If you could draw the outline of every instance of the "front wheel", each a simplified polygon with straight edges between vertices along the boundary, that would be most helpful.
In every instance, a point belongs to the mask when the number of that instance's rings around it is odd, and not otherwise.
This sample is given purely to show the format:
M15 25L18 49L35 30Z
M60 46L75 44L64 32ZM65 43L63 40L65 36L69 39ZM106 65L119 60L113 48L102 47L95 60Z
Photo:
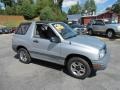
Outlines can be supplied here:
M70 59L69 60L67 64L67 68L70 75L76 78L83 79L84 79L90 75L91 74L91 70L90 66L87 61L86 61L83 59L79 57L74 57Z
M110 30L108 31L107 32L107 37L110 39L114 37L115 33L111 30Z
M88 31L88 35L91 35L92 37L93 33L93 32L90 28Z
M31 62L31 58L27 50L23 48L21 48L18 50L19 60L19 61L23 63L28 64Z

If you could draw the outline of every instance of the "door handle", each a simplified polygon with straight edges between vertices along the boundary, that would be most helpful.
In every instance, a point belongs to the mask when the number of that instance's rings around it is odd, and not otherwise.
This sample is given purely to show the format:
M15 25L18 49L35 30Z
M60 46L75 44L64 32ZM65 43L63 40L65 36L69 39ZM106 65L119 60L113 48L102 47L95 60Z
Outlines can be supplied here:
M34 43L39 43L39 41L37 40L33 40Z

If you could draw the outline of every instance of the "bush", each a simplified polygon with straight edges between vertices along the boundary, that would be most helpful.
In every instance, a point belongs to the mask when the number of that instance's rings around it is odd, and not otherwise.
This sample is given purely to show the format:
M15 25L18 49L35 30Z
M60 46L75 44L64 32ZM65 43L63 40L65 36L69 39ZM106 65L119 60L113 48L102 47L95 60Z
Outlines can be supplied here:
M0 15L5 15L6 13L6 11L4 10L0 10Z
M59 21L64 21L68 18L65 17L67 17L66 13L62 12L60 8L58 6L54 6L53 10L56 15L56 19L54 20Z
M57 6L53 8L52 8L48 6L46 7L40 11L40 18L41 20L45 20L49 21L47 20L54 21L66 21L66 14L61 12L61 11Z
M21 15L21 7L18 5L12 7L8 6L7 6L5 10L0 10L0 14L3 15Z
M29 0L24 0L21 7L21 12L24 17L24 18L30 20L28 19L32 19L36 17L36 8L34 4L31 4Z
M51 9L48 5L47 7L43 8L40 13L40 18L41 20L45 20L49 21L47 20L53 21L57 18L55 18L56 16L54 12L53 13L52 7Z

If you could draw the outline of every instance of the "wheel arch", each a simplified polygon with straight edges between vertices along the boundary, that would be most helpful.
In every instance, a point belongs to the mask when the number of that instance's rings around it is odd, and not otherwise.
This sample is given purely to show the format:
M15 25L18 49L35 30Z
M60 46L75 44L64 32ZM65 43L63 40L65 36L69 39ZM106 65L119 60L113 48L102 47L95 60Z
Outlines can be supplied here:
M106 30L106 35L108 31L110 31L114 32L115 35L115 33L114 29L110 28Z
M21 48L23 48L27 50L28 52L28 50L25 46L21 45L19 45L19 47L18 45L16 49L17 51Z
M75 57L79 57L83 59L88 62L89 66L90 64L91 69L93 69L93 66L91 60L87 57L83 55L77 54L70 54L65 58L65 63L64 64L65 66L68 62L70 58Z

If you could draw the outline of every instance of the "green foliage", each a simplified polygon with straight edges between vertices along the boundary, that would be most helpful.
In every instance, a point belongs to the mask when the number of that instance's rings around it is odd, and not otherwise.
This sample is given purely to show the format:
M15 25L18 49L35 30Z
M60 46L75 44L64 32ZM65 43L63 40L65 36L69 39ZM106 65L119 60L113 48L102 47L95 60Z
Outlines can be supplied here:
M36 6L37 8L36 12L38 13L36 14L40 14L41 10L48 6L51 7L53 7L53 2L50 1L52 0L37 0Z
M15 2L12 0L2 0L0 1L4 3L6 7L9 6L10 6L10 7L14 5Z
M66 15L63 11L62 13L58 7L54 8L54 9L48 6L44 8L43 8L40 13L40 18L41 20L54 21L65 21L67 16Z
M58 4L61 10L62 10L62 6L63 0L58 0Z
M120 3L120 0L117 0L117 3Z
M45 8L41 10L40 17L41 20L47 20L50 21L48 20L53 21L55 17L55 15L52 9L48 6L46 7Z
M96 12L96 8L97 8L94 0L87 0L84 6L83 13L86 13L86 10L88 14L93 14L93 12Z
M118 0L112 7L112 11L118 14L120 14L120 0Z
M21 4L25 1L23 0L17 0L17 4L19 5L23 5ZM31 4L33 4L33 0L29 0Z
M90 8L91 6L90 10L91 12L95 11L96 13L96 5L94 0L90 0Z
M54 6L53 10L55 14L56 18L55 16L55 21L66 21L67 14L65 12L61 12L60 6L59 8L56 4L56 6Z
M58 4L54 4L54 2L50 0L37 0L37 14L40 14L40 19L43 20L50 20L54 21L52 20L57 21L65 21L67 16L66 15L66 14L62 12L61 8L62 6L62 1L64 0L58 0Z
M7 6L5 10L0 10L0 14L3 15L22 15L21 10L21 6L19 5L17 5L12 7L8 6Z
M21 11L21 12L25 19L33 19L36 15L36 11L35 13L36 9L36 8L34 4L31 4L29 0L25 0L22 2Z
M14 13L13 6L12 8L9 6L7 6L5 12L6 14L11 15Z
M87 0L84 6L84 10L90 11L89 10L90 5L89 2L90 4L89 0Z
M80 6L78 2L77 4L76 4L72 6L71 7L70 9L69 7L68 14L76 14L80 13Z
M62 4L63 0L58 0L58 3L57 4L53 4L55 3L51 0L36 0L36 3L33 2L33 0L16 0L19 2L15 3L12 1L14 0L2 0L6 5L6 9L4 10L0 10L0 14L7 15L22 15L26 18L24 19L32 19L36 17L37 16L41 16L39 17L43 20L54 20L58 21L62 20L62 21L66 20L66 16L67 17L65 13L63 12L62 11Z

